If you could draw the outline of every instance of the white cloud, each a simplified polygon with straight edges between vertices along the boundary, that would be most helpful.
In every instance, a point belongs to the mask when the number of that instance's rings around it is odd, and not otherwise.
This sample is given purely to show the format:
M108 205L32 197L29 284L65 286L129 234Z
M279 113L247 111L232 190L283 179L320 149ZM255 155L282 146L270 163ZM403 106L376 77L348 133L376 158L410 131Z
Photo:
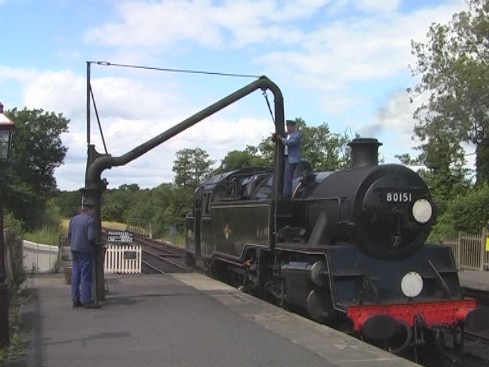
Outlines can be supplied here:
M201 45L209 49L228 49L232 53L260 44L260 52L254 61L276 79L283 80L286 85L318 92L324 100L340 99L345 101L351 96L352 104L342 103L346 109L353 107L356 99L349 87L356 82L386 79L395 76L409 79L408 65L414 61L411 52L411 39L423 40L431 22L447 22L453 13L463 8L463 1L457 0L445 5L424 7L409 13L398 12L400 1L359 0L338 2L313 0L280 2L275 0L257 1L243 0L223 3L218 5L209 0L178 1L170 0L148 3L126 1L118 5L120 20L89 31L85 37L92 42L102 43L125 49L142 46L152 49L145 52L153 54L155 48L161 51L171 48L173 52L182 53L189 52L191 43ZM329 104L325 112L345 112L336 105ZM347 14L337 18L330 18L332 12L340 13L340 9Z
M320 91L328 91L335 92L351 82L377 80L401 74L408 74L407 65L413 61L411 54L411 39L424 40L425 34L431 22L436 21L447 21L457 8L452 5L435 9L425 9L409 14L397 14L381 15L358 19L352 17L339 20L303 35L300 45L293 50L283 50L271 52L264 55L261 61L266 64L271 71L276 64L281 67L277 70L288 72L294 69L296 77L291 82L296 83L305 77L312 82L309 86ZM284 37L288 36L285 31Z
M197 112L197 107L188 104L183 97L175 93L175 85L171 82L161 85L128 78L101 77L92 80L92 85L101 120L102 129L109 153L117 158L158 135ZM174 174L171 170L176 152L181 149L200 147L208 152L217 165L228 151L234 149L243 149L248 145L256 145L273 130L273 124L267 119L257 120L254 111L250 111L249 117L245 116L233 120L225 116L212 116L171 139L124 167L115 167L103 173L103 177L107 177L113 188L125 183L137 183L144 187L153 187L172 180ZM24 101L27 108L41 108L47 111L56 111L71 120L69 126L70 132L62 135L63 144L69 148L64 164L55 171L59 188L66 190L76 190L84 185L87 153L86 120L86 79L67 71L29 72L28 77L20 70L2 68L0 72L0 78L16 78L18 82L23 83ZM91 140L98 152L103 153L104 149L95 114L92 109Z
M77 76L70 71L47 71L34 74L30 79L25 81L24 96L24 101L27 108L41 108L48 111L56 111L60 113L66 113L77 116L82 113L84 104L80 103L86 92L86 83L82 78Z
M30 69L26 69L16 68L11 66L5 65L0 65L0 80L14 80L23 82L27 82L31 77L36 75L38 73L34 70Z
M165 88L127 78L102 77L91 81L101 120L104 137L108 148L108 153L115 157L121 156L158 135L197 112L196 107L183 103ZM229 150L243 149L248 145L256 145L273 130L273 124L268 119L257 120L252 110L250 115L235 119L224 116L212 116L176 136L124 167L115 167L103 173L102 177L107 177L113 188L125 183L137 183L143 187L154 187L173 178L172 166L176 152L180 149L202 147L218 165ZM74 190L84 186L84 178L86 166L86 118L85 114L86 80L67 71L53 72L34 73L25 82L25 103L28 108L42 108L47 111L55 111L70 119L70 133L62 135L63 144L69 148L64 165L56 170L57 183L61 189ZM95 116L92 110L91 143L95 145L98 152L103 153L104 149Z
M330 0L306 0L288 1L284 3L272 0L256 1L242 0L225 2L221 5L217 5L209 0L195 0L191 1L173 0L148 3L142 3L138 1L129 1L118 3L117 8L120 18L118 22L113 22L87 31L84 38L87 42L122 47L149 47L177 45L182 46L181 41L190 41L210 48L235 47L242 47L249 44L278 40L284 41L284 29L290 21L310 18L317 11L332 1ZM296 27L288 27L291 33L297 32Z
M107 178L112 188L124 183L136 183L143 187L153 187L165 182L170 182L173 178L172 168L175 157L177 151L186 148L192 149L198 147L203 148L215 162L215 166L219 165L222 158L231 150L237 149L242 150L248 145L257 145L265 137L269 136L273 126L270 122L243 118L236 121L232 121L211 117L177 135L170 139L123 167L115 167L104 172L102 176ZM121 156L154 136L146 136L141 140L141 136L135 137L139 130L136 126L145 125L140 120L138 125L129 121L121 122L116 126L112 125L110 131L107 135L107 141L117 144L112 151L113 156Z
M213 55L227 53L247 67L262 70L279 84L286 96L286 109L307 120L309 111L302 109L301 102L287 99L292 90L303 98L313 99L315 121L329 120L332 114L339 119L342 132L347 128L369 135L378 134L388 152L410 147L413 123L411 117L413 106L408 103L406 95L400 92L389 94L394 90L409 87L410 77L407 65L412 62L410 39L423 40L431 22L448 22L454 13L466 7L464 0L448 0L442 5L430 5L408 13L401 13L401 0L290 0L236 1L182 0L150 1L122 0L113 3L115 14L106 17L111 20L87 31L83 35L85 41L100 54L114 54L127 63L144 63L150 61L157 65L172 57L185 65L197 65L202 52L212 62ZM93 77L93 88L109 152L117 157L162 132L220 98L211 82L191 90L179 79L171 77L97 70ZM104 173L113 187L126 183L137 183L145 187L154 186L173 177L171 169L176 151L183 148L203 147L217 162L230 150L258 144L273 128L265 109L259 110L253 102L248 110L233 104L225 113L214 115L124 167L116 167ZM63 189L76 189L83 186L86 154L86 78L68 70L46 71L0 66L0 82L15 81L23 86L23 96L26 107L57 111L71 120L69 133L62 140L69 148L66 164L57 170L58 185ZM103 150L95 117L92 113L92 140L99 152ZM362 111L364 125L354 125L352 113L367 107L372 109ZM400 84L386 87L384 82L395 80ZM222 64L216 59L216 68L224 68ZM243 65L236 64L227 66L238 68Z
M87 40L128 49L132 47L180 46L175 52L186 52L185 42L190 41L208 48L242 48L259 43L264 51L257 61L289 87L302 88L316 91L320 105L326 113L342 114L365 101L365 93L362 97L349 87L360 81L367 83L404 75L406 81L409 77L408 64L413 62L410 43L412 39L423 40L431 21L446 22L461 8L461 1L436 7L427 7L408 14L398 13L399 1L366 0L331 4L327 1L292 1L281 7L277 1L244 1L226 2L218 6L207 0L197 1L165 1L153 3L125 2L119 8L121 20L87 32ZM221 159L230 149L242 149L248 144L256 145L272 127L256 132L244 141L238 132L249 132L248 123L235 122L231 130L228 121L211 119L199 125L199 129L190 129L164 146L165 156L173 156L178 149L204 145L214 159ZM393 159L391 152L409 151L413 145L411 139L414 123L412 119L413 106L403 91L386 98L388 105L365 125L349 126L355 131L384 140L384 151ZM142 135L147 139L152 131L149 121L120 120L111 127L110 137L120 143L115 151L131 144L124 133L130 131L129 136ZM354 14L328 22L318 23L313 27L306 27L307 19L340 11L340 5L345 9L352 6L368 13L367 17ZM172 161L161 165L161 177L170 177ZM115 106L124 98L113 95L103 103L108 106ZM202 129L212 132L208 139L202 140ZM149 171L159 172L154 163L149 163ZM159 116L156 121L170 121ZM125 89L122 85L117 89L120 93Z
M356 0L352 3L358 7L358 9L370 12L391 12L396 10L399 6L400 0Z
M208 24L209 9L212 9L212 3L206 0L193 2L174 0L170 1L145 3L138 1L122 2L116 6L121 18L121 23L110 23L98 28L88 31L85 36L86 41L107 45L128 47L141 46L151 47L163 45L175 44L183 40L190 39L197 40L200 44L211 47L222 42L219 30L216 24Z

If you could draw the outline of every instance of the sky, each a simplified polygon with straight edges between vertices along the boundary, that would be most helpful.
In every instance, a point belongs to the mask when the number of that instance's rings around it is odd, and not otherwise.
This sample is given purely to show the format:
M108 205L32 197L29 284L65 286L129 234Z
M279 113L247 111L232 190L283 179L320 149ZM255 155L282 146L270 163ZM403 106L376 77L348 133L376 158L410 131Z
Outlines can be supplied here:
M454 13L468 9L465 0L85 0L0 0L0 100L6 110L27 108L59 113L70 120L68 133L62 135L62 142L68 149L64 164L56 169L55 176L59 190L77 190L84 186L87 157L87 62L90 62L90 79L100 121L100 129L93 108L91 112L90 142L100 154L105 152L100 130L105 140L108 155L120 156L253 81L255 77L237 77L128 68L116 65L135 65L153 68L202 71L255 76L265 75L278 85L284 97L286 119L302 118L309 127L326 123L333 133L375 138L382 142L379 155L387 163L399 163L395 154L413 153L413 112L424 97L420 96L411 104L406 89L415 85L419 77L413 76L410 67L417 62L411 54L411 41L425 42L429 27L433 22L447 24ZM173 180L172 168L176 152L185 148L201 148L206 151L217 167L228 151L245 149L247 145L257 145L274 131L274 125L263 94L257 91L181 133L124 166L104 171L102 177L107 179L110 190L124 184L136 184L143 188L151 188ZM273 96L269 91L268 98L273 107Z

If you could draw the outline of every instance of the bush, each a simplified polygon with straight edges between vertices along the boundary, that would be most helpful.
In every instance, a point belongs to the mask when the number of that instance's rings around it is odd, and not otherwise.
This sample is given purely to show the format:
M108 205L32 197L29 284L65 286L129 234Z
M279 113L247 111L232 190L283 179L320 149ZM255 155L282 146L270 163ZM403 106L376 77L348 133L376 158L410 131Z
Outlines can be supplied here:
M464 195L459 196L449 204L448 210L450 213L454 228L457 231L462 231L475 234L480 232L481 229L488 224L489 218L489 185L484 185L475 189Z
M444 240L457 238L459 231L475 234L480 233L481 229L489 224L489 185L484 185L476 188L456 197L451 201L447 203L442 203L439 217L437 223L434 227L428 241L436 242Z

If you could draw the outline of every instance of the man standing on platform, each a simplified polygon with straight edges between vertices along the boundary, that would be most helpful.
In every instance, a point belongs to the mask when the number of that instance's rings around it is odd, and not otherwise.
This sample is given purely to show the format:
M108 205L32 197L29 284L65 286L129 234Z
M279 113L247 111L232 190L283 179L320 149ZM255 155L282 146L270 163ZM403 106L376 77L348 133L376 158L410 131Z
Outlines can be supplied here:
M71 246L73 267L72 266L71 289L71 294L73 302L73 307L81 307L89 309L100 308L100 305L94 302L91 297L92 285L92 270L94 250L95 232L93 215L95 214L95 206L93 202L84 201L82 210L70 220L68 233L68 237Z

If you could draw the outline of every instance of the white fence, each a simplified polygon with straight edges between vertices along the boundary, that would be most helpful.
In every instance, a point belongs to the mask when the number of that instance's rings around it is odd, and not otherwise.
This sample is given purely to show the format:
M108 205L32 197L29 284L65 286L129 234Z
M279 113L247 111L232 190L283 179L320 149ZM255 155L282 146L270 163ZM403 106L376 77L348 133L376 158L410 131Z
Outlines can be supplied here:
M140 246L132 245L119 245L107 244L106 249L104 267L104 273L141 273L141 256L142 252Z
M23 264L24 268L28 271L41 272L50 272L54 271L58 257L58 246L52 246L48 245L40 244L34 242L23 240Z
M61 241L60 247L41 244L23 240L23 266L27 271L42 272L49 272L58 271L59 262L63 262L65 267L71 271L71 252L68 241ZM106 244L106 249L104 265L104 272L109 273L117 273L121 274L126 273L141 273L141 246L126 244Z
M481 235L474 235L461 232L459 233L459 237L457 241L449 241L443 242L452 249L458 270L479 271L489 270L489 233L487 229L483 229Z
M146 236L150 238L152 238L152 227L151 220L135 219L129 219L127 222L127 231L129 231L136 234Z

